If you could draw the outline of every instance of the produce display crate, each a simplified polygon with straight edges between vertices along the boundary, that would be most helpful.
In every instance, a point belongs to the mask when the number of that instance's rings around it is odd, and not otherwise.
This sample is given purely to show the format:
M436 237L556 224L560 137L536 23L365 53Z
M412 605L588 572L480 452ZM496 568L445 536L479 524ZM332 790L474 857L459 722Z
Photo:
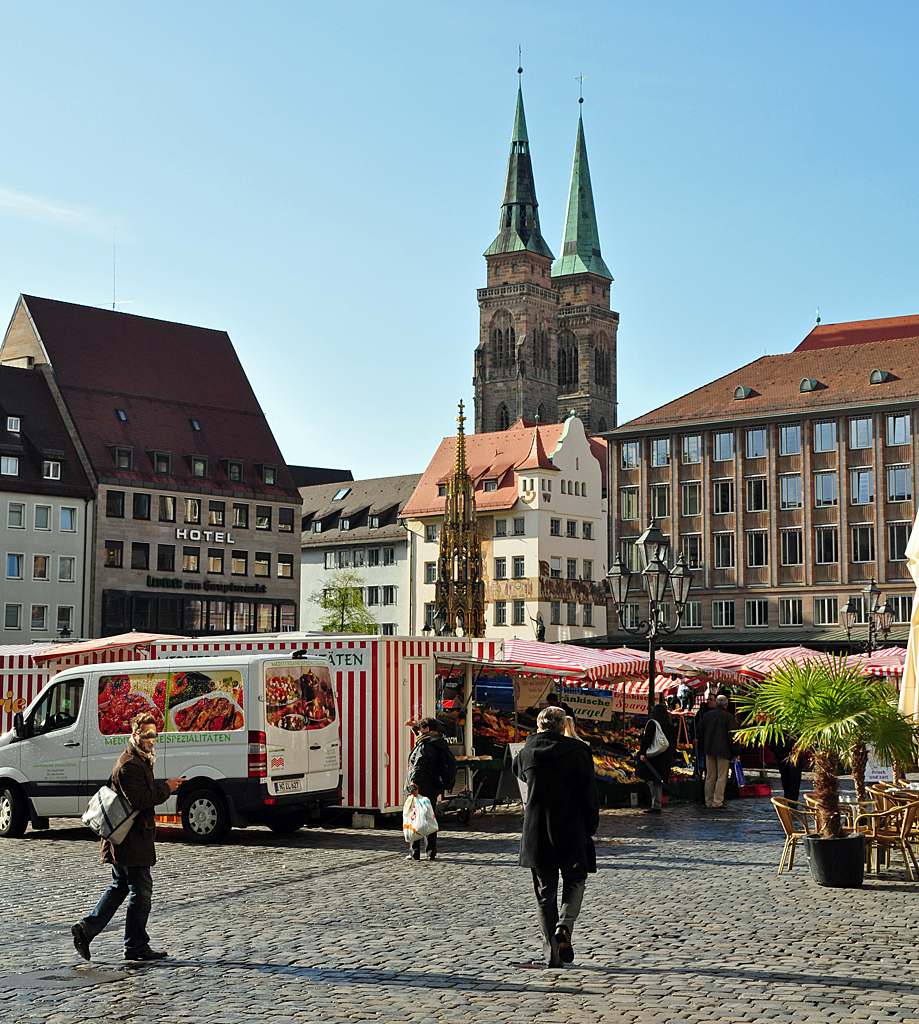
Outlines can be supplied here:
M772 794L772 787L767 783L758 783L756 784L750 784L739 787L739 797L770 797Z

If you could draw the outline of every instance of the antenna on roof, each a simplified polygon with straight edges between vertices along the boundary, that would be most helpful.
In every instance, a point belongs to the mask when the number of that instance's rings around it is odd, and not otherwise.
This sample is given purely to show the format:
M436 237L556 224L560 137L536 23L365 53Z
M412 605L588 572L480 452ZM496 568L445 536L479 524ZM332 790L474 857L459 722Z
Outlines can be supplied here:
M118 304L132 304L134 300L116 300L116 228L113 226L113 289L112 310L115 311Z
M821 319L819 313L819 306L816 311L816 325L818 325L821 323Z

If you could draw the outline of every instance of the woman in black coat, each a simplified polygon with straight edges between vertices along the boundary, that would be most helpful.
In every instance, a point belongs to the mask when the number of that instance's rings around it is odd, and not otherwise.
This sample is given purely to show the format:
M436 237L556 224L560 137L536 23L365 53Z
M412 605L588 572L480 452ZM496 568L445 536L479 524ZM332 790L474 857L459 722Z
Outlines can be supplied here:
M641 739L636 770L637 777L647 782L651 793L651 806L646 809L646 813L661 813L663 782L668 781L676 747L676 734L671 722L670 715L663 704L659 703L652 710ZM653 757L647 757L647 751L653 743L657 734L657 725L661 728L668 743L667 749Z

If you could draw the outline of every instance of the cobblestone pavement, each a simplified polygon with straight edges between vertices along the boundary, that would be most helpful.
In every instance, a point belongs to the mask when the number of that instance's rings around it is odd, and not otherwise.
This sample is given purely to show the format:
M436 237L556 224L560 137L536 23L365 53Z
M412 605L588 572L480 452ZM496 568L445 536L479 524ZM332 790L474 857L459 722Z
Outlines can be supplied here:
M261 829L234 832L223 847L192 847L173 828L161 836L150 931L155 945L167 947L171 960L128 968L121 959L122 912L93 945L93 962L86 966L74 953L68 926L93 906L108 877L85 830L58 819L50 831L2 842L3 961L0 967L0 1021L64 1024L87 1021L234 1024L247 1021L287 1021L564 1022L827 1021L919 1021L919 957L915 927L919 890L898 861L859 890L823 890L810 880L803 854L791 874L776 875L783 836L768 799L747 799L714 813L689 804L670 805L659 818L633 810L604 811L598 836L598 874L591 877L574 941L576 963L553 972L531 966L539 951L529 873L516 867L518 814L476 815L464 829L445 821L439 862L409 863L400 831L312 828L286 838Z

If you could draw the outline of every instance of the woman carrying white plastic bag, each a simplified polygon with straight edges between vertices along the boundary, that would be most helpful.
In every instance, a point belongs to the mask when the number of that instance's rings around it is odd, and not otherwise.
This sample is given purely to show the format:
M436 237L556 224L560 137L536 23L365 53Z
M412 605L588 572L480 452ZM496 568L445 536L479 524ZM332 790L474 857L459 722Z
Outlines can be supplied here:
M437 823L434 814L434 806L440 794L451 789L455 783L456 773L456 761L446 742L441 735L439 725L435 718L425 718L412 727L418 736L409 758L405 792L416 799L412 809L406 802L406 810L410 816L413 809L418 817L417 835L411 839L412 845L411 859L420 860L424 849L429 861L435 860L437 853ZM405 831L406 840L410 839L410 833Z

